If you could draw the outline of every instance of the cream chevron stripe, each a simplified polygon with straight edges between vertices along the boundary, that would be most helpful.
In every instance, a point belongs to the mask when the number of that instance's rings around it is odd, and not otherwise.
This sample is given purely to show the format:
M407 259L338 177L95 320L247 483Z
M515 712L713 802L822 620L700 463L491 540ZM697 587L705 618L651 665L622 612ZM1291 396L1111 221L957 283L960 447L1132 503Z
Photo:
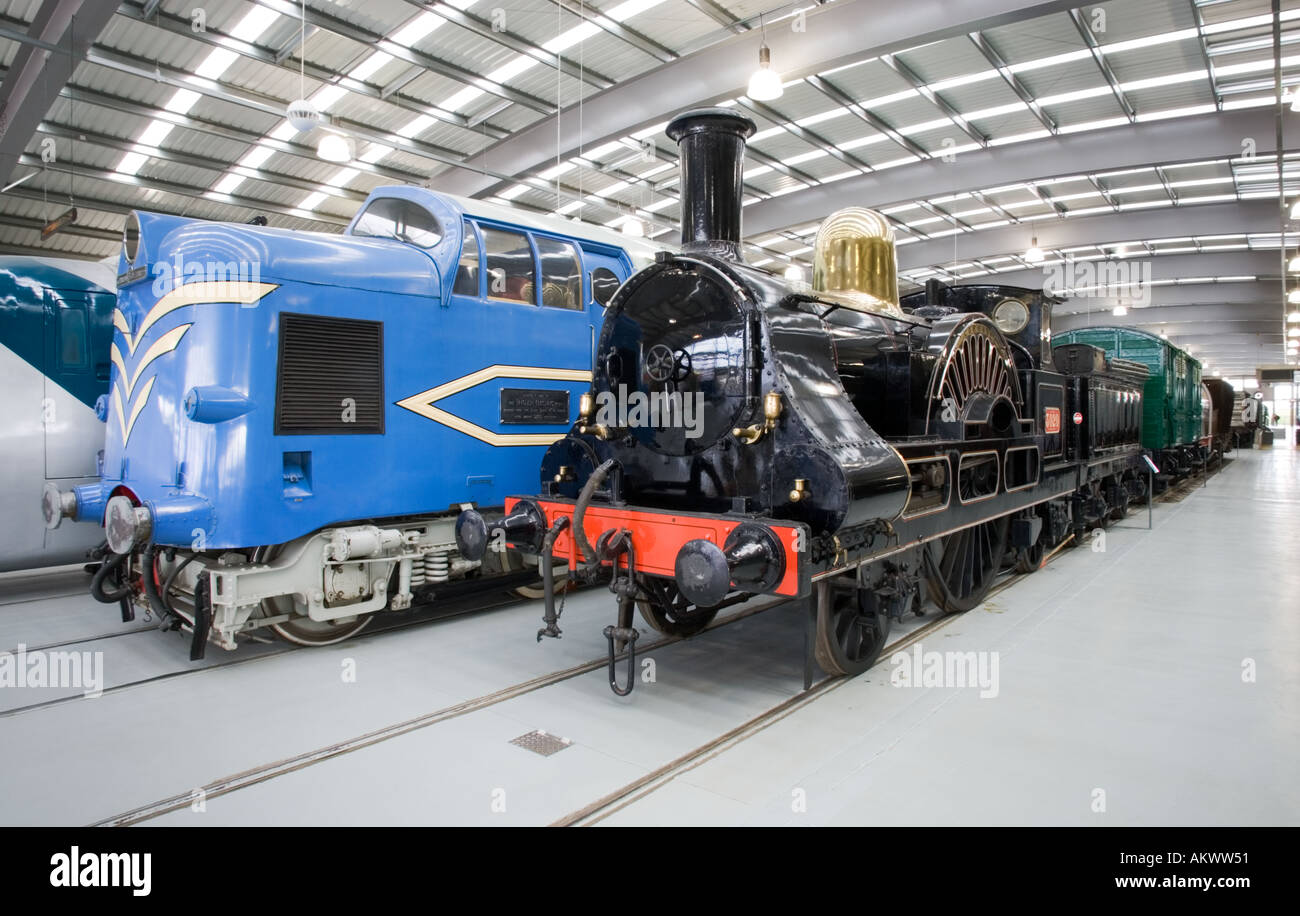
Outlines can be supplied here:
M128 399L145 369L155 360L161 356L175 349L192 324L184 324L176 327L159 338L151 345L137 364L129 382L125 382L125 376L123 376L125 387L125 394Z
M156 378L156 376L150 378L138 394L132 407L129 418L124 428L123 443L127 440L133 428L134 424L143 410L147 402Z
M189 305L224 303L235 303L245 306L254 304L276 289L278 284L231 280L227 281L205 281L189 283L172 290L159 299L144 317L134 335L130 334L125 327L125 319L119 324L115 313L114 324L122 333L127 343L130 354L134 354L147 331L163 317L173 311Z
M590 371L507 365L493 365L398 401L397 405L490 445L499 447L548 445L563 437L564 433L503 434L488 430L454 414L433 406L439 400L497 378L510 378L566 381L591 382Z
M122 433L122 440L125 444L127 437L126 414L121 395L121 389L117 386L113 386L112 393L114 414L117 418L120 430Z
M125 383L128 374L126 368L125 361L115 340L111 346L110 351L110 359L113 365L116 366L119 372L119 378Z
M115 308L113 313L112 320L114 327L121 331L123 335L129 337L129 326L125 316L119 308Z

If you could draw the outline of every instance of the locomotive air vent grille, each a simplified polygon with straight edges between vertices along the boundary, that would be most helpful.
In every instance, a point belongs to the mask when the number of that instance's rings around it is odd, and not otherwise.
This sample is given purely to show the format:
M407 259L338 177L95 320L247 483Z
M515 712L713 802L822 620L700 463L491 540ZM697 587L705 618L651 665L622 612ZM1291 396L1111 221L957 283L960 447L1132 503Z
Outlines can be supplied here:
M280 331L275 434L284 435L380 434L384 432L383 331L382 322L284 313L280 314Z

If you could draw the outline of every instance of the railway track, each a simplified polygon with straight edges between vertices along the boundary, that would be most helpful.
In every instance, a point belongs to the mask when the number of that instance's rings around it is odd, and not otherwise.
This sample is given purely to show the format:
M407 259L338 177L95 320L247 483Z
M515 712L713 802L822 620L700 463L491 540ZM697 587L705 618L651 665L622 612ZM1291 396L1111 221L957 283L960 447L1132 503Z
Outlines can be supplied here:
M755 716L744 723L592 803L553 822L548 826L592 826L663 787L677 777L700 766L840 687L852 682L854 677L825 677L807 690L788 699ZM930 635L963 617L963 612L944 615L902 636L882 649L878 661L870 670L879 669L894 653L906 649ZM980 605L1019 582L1034 572L1012 572L993 585ZM1075 536L1070 535L1044 558L1039 570L1070 545Z
M315 749L264 764L213 781L199 788L207 799L233 793L393 739L507 702L574 678L605 669L609 658L604 656L526 680L507 687ZM849 677L826 677L738 726L585 807L553 822L553 826L582 826L596 824L625 807L649 795L678 776L692 770L853 680ZM127 826L146 822L191 806L193 790L164 798L97 821L89 826ZM956 621L962 614L947 614L916 628L885 647L875 669L889 657ZM703 632L709 632L792 602L781 600L752 605L712 622ZM1010 571L995 583L983 600L989 600L1033 573ZM359 640L428 621L421 619L404 621L358 635ZM683 641L678 637L663 637L637 647L642 654ZM197 671L192 669L111 688L116 690ZM1039 570L1071 544L1072 535L1046 555ZM255 658L267 658L298 647L287 647ZM240 663L237 659L213 668ZM514 602L504 601L494 607Z
M242 790L440 723L492 707L514 699L608 667L607 655L570 667L523 681L490 693L432 711L348 739L233 774L200 787L205 798L210 799ZM713 750L720 751L757 732L838 685L850 682L852 677L826 678L724 735L620 791L618 798L605 798L591 806L599 809L579 819L594 817L627 795L647 785L647 780L667 781ZM189 807L194 793L188 790L95 822L88 826L131 826ZM956 620L960 614L940 617L906 634L882 651L882 659ZM702 632L709 632L793 602L787 599L754 604L710 623ZM638 646L641 655L683 641L681 637L664 637ZM1031 574L1012 572L991 588L986 600ZM1068 545L1069 538L1044 559L1044 564Z
M375 624L353 637L352 642L363 641L405 629L467 614L491 611L522 602L526 600L512 595L489 604L478 603L468 607L469 597L455 599L452 607L435 611L432 606L412 609L411 616ZM106 687L98 696L105 696L142 686L244 664L251 664L301 650L309 650L313 647L276 643L273 649L253 655L238 652L230 653L230 658L210 664L186 667ZM154 624L119 632L40 646L25 646L27 652L52 651L119 636L130 636L157 630L160 625ZM0 720L42 709L87 699L81 692L0 711ZM188 640L178 645L187 649ZM177 656L182 662L188 656ZM4 650L11 654L17 650Z
M521 682L493 692L445 707L326 746L256 767L212 782L199 788L207 799L231 793L391 739L490 707L588 673L604 669L609 664L608 655ZM187 791L93 823L88 826L131 826L190 806L193 798L192 792ZM790 602L783 600L748 607L728 616L716 619L701 632L709 632ZM641 655L683 641L683 637L664 637L637 647Z

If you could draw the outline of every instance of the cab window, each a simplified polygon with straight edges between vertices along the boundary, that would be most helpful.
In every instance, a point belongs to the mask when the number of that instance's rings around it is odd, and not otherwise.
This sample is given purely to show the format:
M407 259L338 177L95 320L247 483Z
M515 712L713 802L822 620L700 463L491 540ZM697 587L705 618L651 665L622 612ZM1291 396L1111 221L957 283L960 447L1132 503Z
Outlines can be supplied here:
M591 275L592 297L601 307L607 306L620 285L620 279L610 268L600 267L594 270Z
M453 293L461 295L477 297L479 293L480 256L477 238L473 225L466 220L463 229L463 248L454 283Z
M507 230L482 227L487 288L487 297L494 300L531 303L535 303L536 287L535 267L532 248L525 234Z
M542 292L542 302L543 306L579 311L582 307L582 266L576 247L570 242L537 236L535 238L541 263L543 283Z
M415 202L401 198L377 198L367 207L352 229L352 235L396 239L426 249L434 248L442 240L442 230L433 214Z

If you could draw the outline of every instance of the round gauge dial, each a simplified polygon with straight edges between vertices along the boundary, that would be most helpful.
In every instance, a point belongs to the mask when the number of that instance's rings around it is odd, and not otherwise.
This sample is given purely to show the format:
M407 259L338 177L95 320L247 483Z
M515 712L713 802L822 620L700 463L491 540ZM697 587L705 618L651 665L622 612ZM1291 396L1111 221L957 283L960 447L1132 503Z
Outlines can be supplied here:
M993 311L993 319L1000 330L1007 334L1016 334L1023 330L1029 322L1030 314L1028 307L1018 299L1006 299L996 305Z

